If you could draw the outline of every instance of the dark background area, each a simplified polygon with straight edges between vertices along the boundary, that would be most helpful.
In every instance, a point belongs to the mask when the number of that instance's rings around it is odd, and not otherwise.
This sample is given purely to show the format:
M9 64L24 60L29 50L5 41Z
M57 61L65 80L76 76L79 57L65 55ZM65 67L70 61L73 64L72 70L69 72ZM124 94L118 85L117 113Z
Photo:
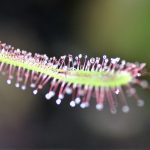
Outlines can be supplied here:
M150 69L150 41L150 6L149 1L143 0L116 0L115 2L110 0L103 1L99 0L92 1L88 0L44 0L34 0L18 1L0 0L0 40L21 49L25 49L32 52L45 53L49 56L60 56L66 54L71 54L76 55L80 53L92 56L101 56L104 52L110 56L118 56L131 61L147 62L147 69ZM107 108L102 112L95 111L95 105L85 110L78 108L70 108L68 102L71 98L67 96L61 106L56 106L55 102L56 96L50 101L46 101L44 97L48 86L34 97L30 88L24 92L19 89L16 89L14 85L9 86L5 84L6 78L1 76L0 79L0 148L72 148L93 149L93 148L102 149L129 148L150 149L150 101L150 91L137 88L138 93L145 101L146 105L142 108L137 108L135 104L131 105L131 111L127 114L123 114L120 110L116 115L112 115Z

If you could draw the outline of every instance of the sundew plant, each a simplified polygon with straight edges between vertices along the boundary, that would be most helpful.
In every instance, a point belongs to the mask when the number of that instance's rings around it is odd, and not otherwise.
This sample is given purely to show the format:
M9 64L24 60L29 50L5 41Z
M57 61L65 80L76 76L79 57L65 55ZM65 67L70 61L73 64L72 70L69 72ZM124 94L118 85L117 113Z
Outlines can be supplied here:
M4 75L8 75L7 84L11 84L13 79L15 82L15 86L25 91L28 86L33 89L33 94L36 95L39 91L43 89L46 84L50 85L49 86L49 91L45 94L45 98L49 101L52 97L56 96L56 104L60 105L64 98L66 94L71 95L70 106L74 107L79 104L81 108L87 108L90 104L91 97L94 97L96 101L96 110L102 110L105 105L109 105L111 113L115 114L117 111L117 107L120 106L123 112L126 113L130 110L127 102L126 95L132 96L135 100L135 103L140 107L144 105L144 101L137 95L136 90L132 85L138 85L144 88L149 88L149 85L147 81L140 79L142 75L143 70L146 64L144 63L131 63L121 59L117 57L115 58L108 58L105 54L101 57L89 58L85 55L80 54L74 57L71 55L66 55L62 56L58 59L55 57L51 57L49 58L46 54L42 55L37 53L33 54L24 50L16 49L13 47L4 43L0 43L0 72Z

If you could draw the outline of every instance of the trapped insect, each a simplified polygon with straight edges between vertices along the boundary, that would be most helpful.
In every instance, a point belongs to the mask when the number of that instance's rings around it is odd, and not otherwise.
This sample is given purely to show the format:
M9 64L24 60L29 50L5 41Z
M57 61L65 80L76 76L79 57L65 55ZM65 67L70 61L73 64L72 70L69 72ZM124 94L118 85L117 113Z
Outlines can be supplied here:
M45 98L48 100L57 95L56 104L59 106L64 99L66 93L71 95L70 106L74 107L79 104L81 108L85 108L89 106L91 97L94 97L96 100L96 110L102 110L105 104L108 104L112 113L116 113L118 105L122 106L122 110L125 114L129 111L129 107L126 99L126 95L133 96L138 106L144 106L144 101L140 98L139 98L133 85L135 84L140 86L143 88L149 88L148 82L139 78L142 76L142 72L146 64L144 63L129 63L124 60L120 60L120 58L108 58L105 54L101 57L91 58L88 59L88 57L81 54L75 57L71 55L66 55L62 56L58 59L55 57L50 57L36 53L34 55L30 52L24 51L26 50L15 49L11 46L4 43L0 43L0 73L8 75L7 84L11 84L13 79L15 82L15 86L24 90L26 89L28 85L33 89L33 94L35 95L47 84L49 84L49 91L45 94Z

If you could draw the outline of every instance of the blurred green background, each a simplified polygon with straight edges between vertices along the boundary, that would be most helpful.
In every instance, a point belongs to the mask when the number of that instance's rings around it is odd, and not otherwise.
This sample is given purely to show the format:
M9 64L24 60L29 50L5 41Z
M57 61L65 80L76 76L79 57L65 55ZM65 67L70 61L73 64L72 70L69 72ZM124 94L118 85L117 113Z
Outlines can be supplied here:
M59 56L65 54L71 54L76 55L80 53L87 54L91 57L106 54L110 57L120 57L131 62L147 62L147 71L150 71L150 0L144 0L75 0L70 1L64 0L35 0L17 1L1 0L0 19L0 40L19 48L34 52L45 53L51 56ZM150 91L137 88L137 92L140 97L145 100L146 105L141 109L136 107L132 99L128 99L131 106L131 112L126 115L119 111L117 115L111 115L107 109L102 112L96 111L94 106L84 110L77 108L73 109L69 108L68 103L71 97L66 97L64 102L59 108L55 104L56 97L52 100L47 102L44 97L46 89L41 92L38 96L33 96L30 88L25 92L15 88L14 85L8 86L5 82L7 78L0 76L0 148L99 148L113 148L126 148L150 149L150 131L149 127L150 123ZM150 76L147 76L146 79L150 80Z
M118 0L112 1L108 0L104 1L98 0L93 1L89 1L81 6L77 16L80 25L78 35L82 36L82 43L84 40L84 47L87 46L94 54L98 55L102 53L102 50L104 50L110 55L119 56L126 59L130 60L139 61L143 61L148 63L150 59L150 55L148 55L150 46L149 42L150 36L150 32L149 28L150 24L150 2L147 0Z

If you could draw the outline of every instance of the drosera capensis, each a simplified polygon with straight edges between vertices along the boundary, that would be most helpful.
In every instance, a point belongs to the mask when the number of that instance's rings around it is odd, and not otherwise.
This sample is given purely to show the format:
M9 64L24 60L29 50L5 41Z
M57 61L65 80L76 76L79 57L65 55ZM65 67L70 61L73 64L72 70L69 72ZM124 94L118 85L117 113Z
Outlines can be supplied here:
M45 94L45 98L48 100L57 95L56 104L60 105L66 94L70 94L71 96L70 106L74 107L79 104L81 108L85 108L89 106L91 97L94 97L96 100L96 109L101 111L104 107L104 103L108 104L112 113L116 114L118 105L121 105L123 113L127 113L129 110L129 108L126 97L127 94L131 96L136 100L137 106L144 106L144 101L137 95L136 90L132 85L138 85L144 88L149 88L149 85L147 81L140 79L142 75L143 70L146 64L144 63L133 63L127 62L118 58L108 58L105 54L101 57L89 58L85 55L80 54L74 57L71 55L66 55L62 56L58 59L55 57L51 57L49 58L46 54L42 55L37 53L33 54L24 50L16 49L9 45L0 42L0 73L8 75L7 84L11 84L13 79L15 82L15 86L24 90L26 89L28 85L33 89L33 94L35 95L47 84L49 84L49 91Z

